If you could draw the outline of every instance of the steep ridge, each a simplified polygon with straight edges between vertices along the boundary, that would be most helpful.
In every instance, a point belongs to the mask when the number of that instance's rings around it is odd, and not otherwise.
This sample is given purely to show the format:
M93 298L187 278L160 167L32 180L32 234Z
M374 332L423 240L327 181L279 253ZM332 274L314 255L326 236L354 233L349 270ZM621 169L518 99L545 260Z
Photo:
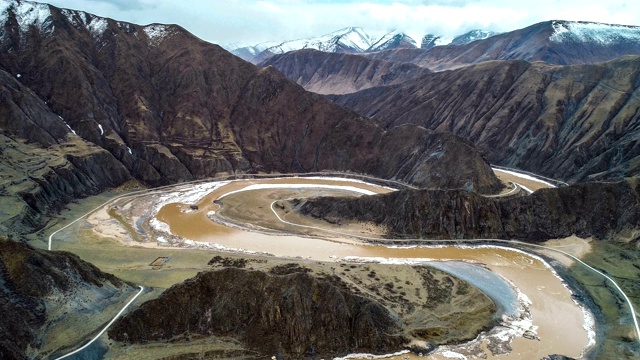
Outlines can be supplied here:
M459 190L450 191L406 190L380 195L348 199L324 197L305 200L291 200L295 210L303 214L335 224L345 220L354 220L373 223L384 226L388 231L387 236L395 238L452 239L519 239L531 241L540 241L573 235L606 239L620 236L632 238L640 231L640 188L637 177L623 181L610 183L591 182L564 187L538 190L530 196L504 199L484 197Z
M176 25L154 25L141 26L38 3L1 0L0 5L0 65L14 79L3 78L6 84L18 82L32 90L41 100L38 106L62 118L79 137L95 145L101 156L111 155L122 165L112 164L113 158L103 162L105 169L115 170L95 175L105 178L92 187L92 192L115 186L132 177L154 186L236 172L302 172L328 169L360 172L412 182L419 186L436 187L457 187L469 179L459 180L453 173L440 180L454 179L453 183L426 183L421 168L441 166L417 152L428 150L427 141L435 146L445 141L461 142L455 137L434 134L422 128L387 132L369 120L340 107L318 95L308 93L272 68L260 69L235 57L218 46L200 40ZM473 178L478 181L477 188L489 191L500 186L476 150L461 141L462 148L472 160L468 164L482 164ZM10 105L3 102L0 107L9 106L3 122L11 125L12 139L32 133L33 125L23 124ZM400 143L408 145L392 156L382 156L388 143ZM58 128L64 130L65 123L58 122Z
M0 324L0 359L24 359L37 357L36 351L41 345L46 332L57 322L76 313L82 313L84 317L95 314L119 297L120 293L131 293L134 288L111 275L103 273L92 265L81 260L75 255L64 252L48 252L35 249L22 243L0 238L0 309L3 318Z
M640 54L640 27L597 23L554 20L535 24L525 28L493 36L466 44L458 45L437 46L426 49L397 49L365 55L372 58L396 62L409 62L435 71L439 71L492 60L523 60L531 62L540 61L559 65L590 64L614 59L624 55Z
M75 135L63 120L50 111L45 103L27 88L5 72L0 69L0 191L3 205L0 211L0 232L4 234L12 233L19 234L32 231L43 226L47 220L46 216L61 210L62 206L73 199L95 194L108 187L116 186L131 178L126 168L107 151Z
M450 131L469 140L481 149L491 163L523 169L568 181L620 178L640 173L638 162L640 154L638 142L640 99L638 95L640 72L640 57L631 56L605 63L575 66L552 66L542 63L528 63L523 61L489 62L451 71L434 73L401 85L373 88L350 94L331 97L338 103L375 119L388 128L407 123L419 124L435 131Z
M312 50L301 50L273 56L258 65L262 67L267 66L272 66L309 91L321 94L342 94L354 92L372 87L399 84L429 73L429 70L412 64L405 64L369 59L358 55L329 53Z

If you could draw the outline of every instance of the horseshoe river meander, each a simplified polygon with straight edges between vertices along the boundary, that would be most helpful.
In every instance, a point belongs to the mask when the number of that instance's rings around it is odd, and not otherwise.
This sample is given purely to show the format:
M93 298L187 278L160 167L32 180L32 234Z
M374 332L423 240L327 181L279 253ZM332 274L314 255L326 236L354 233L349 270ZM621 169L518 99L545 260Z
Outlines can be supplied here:
M139 195L123 196L91 214L88 219L94 231L108 236L120 224L120 234L131 233L131 240L124 243L150 249L183 247L193 249L228 251L286 258L305 258L319 261L340 262L346 261L403 264L425 264L450 273L477 286L498 304L502 318L500 325L469 343L456 346L441 347L428 357L434 359L461 358L477 356L500 359L538 359L551 354L559 354L579 358L595 344L594 319L589 310L576 301L571 291L556 272L542 257L528 251L495 243L472 243L408 245L365 241L360 237L377 238L378 230L355 225L344 229L329 228L307 223L293 215L279 214L272 205L277 200L298 197L325 195L352 196L393 191L393 189L354 179L318 177L285 177L281 178L221 181L175 186ZM508 343L511 349L505 353L491 353L487 344L496 341ZM411 354L398 354L398 358L415 356Z

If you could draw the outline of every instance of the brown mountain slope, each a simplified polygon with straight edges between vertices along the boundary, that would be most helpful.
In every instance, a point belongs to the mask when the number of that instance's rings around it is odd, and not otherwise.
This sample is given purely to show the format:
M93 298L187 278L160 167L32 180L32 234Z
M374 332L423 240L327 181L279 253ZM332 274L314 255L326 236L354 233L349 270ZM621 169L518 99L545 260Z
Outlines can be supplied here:
M3 128L11 139L19 142L34 131L42 139L52 127L41 127L35 118L25 123L19 113L50 112L43 119L62 118L79 137L95 145L95 151L114 157L119 164L108 158L102 164L113 172L97 173L103 180L95 181L95 191L119 184L132 176L152 186L235 172L301 172L323 170L355 171L412 182L418 186L456 188L471 178L483 192L500 186L477 151L454 137L434 134L424 129L386 131L371 121L336 105L321 96L308 93L272 68L260 69L235 57L216 45L202 41L176 25L151 25L144 27L38 3L10 2L0 18L4 22L0 28L0 65L5 71L3 86L15 89L15 83L29 87L41 100L36 107L19 110L9 102L0 102ZM460 180L455 172L448 171L453 164L427 157L445 142L462 144L456 152L469 161L464 165L481 166L470 171L473 175ZM72 135L59 121L52 138ZM438 183L426 182L435 179L423 175L427 168L442 174ZM77 158L63 151L58 155L52 153L51 161L60 161L60 155L72 160ZM13 170L20 156L4 163ZM73 187L62 187L67 195L74 192ZM47 176L41 186L47 189L49 181ZM32 207L43 208L37 200ZM389 155L389 148L398 149ZM50 142L38 147L48 147Z
M322 94L341 94L350 93L376 86L380 86L398 84L429 73L429 70L412 64L402 63L396 63L378 60L373 60L362 56L350 54L327 53L315 50L299 50L271 57L257 66L273 66L288 77L309 91Z
M640 28L628 26L554 20L538 23L525 28L497 35L463 45L438 46L428 49L397 49L366 55L371 58L403 63L411 63L437 71L452 69L471 64L494 60L523 60L531 62L540 61L558 65L589 64L612 60L624 55L640 54Z
M407 123L419 124L436 131L450 131L469 140L485 152L489 161L501 165L515 167L570 181L616 178L640 173L640 147L637 140L640 136L640 98L638 93L640 82L640 58L632 56L601 64L574 66L552 66L541 63L532 64L522 61L489 62L451 71L434 73L401 85L368 89L352 94L332 97L336 102L375 119L388 128Z
M637 178L611 183L592 182L536 191L530 196L504 199L484 197L459 190L451 191L405 190L387 194L349 199L345 198L317 198L305 200L290 200L297 211L305 215L328 221L333 224L346 220L355 220L374 223L386 227L389 237L399 238L450 239L518 239L536 241L566 237L574 234L581 237L612 238L621 236L633 238L640 228L640 189Z

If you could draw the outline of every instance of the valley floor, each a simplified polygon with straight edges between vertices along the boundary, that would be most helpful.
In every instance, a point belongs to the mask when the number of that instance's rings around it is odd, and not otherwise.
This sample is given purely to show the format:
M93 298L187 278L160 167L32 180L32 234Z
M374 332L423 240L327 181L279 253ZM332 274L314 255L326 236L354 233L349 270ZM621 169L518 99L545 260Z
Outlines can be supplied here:
M211 270L209 262L214 254L261 263L266 260L271 266L291 261L314 267L320 272L345 272L348 262L392 260L408 263L424 263L424 259L461 259L486 266L496 273L510 280L532 303L529 310L533 323L526 329L521 329L520 336L530 329L541 340L534 345L525 337L515 337L510 357L519 358L532 349L542 349L536 354L564 353L577 357L591 340L590 331L582 332L577 329L589 329L589 314L575 305L574 298L585 298L579 293L572 295L541 258L532 257L524 253L495 248L438 247L421 249L366 246L356 237L346 234L339 236L329 233L320 234L318 228L310 232L279 221L275 217L263 223L265 214L275 214L269 205L277 199L292 196L263 190L257 197L248 191L236 193L214 203L222 193L218 186L201 185L178 188L165 192L155 193L156 200L149 202L149 197L129 197L92 212L88 222L82 220L55 236L53 248L72 251L106 271L133 282L156 288L139 299L139 303L158 296L161 290L194 276L197 272ZM183 241L180 231L170 226L170 232L158 233L158 223L152 226L150 214L174 206L180 215L194 217L198 212L191 207L196 201L206 221L205 230L200 226L186 226L185 229L198 229L206 234L205 238L191 235L192 240ZM139 348L151 358L155 348L163 357L171 353L200 352L204 349L220 349L220 341L206 346L200 340L187 344L173 344L170 351L160 343ZM590 250L594 242L573 238L552 241L547 244L585 258L598 258ZM557 263L564 277L569 273L580 280L569 279L574 288L584 288L584 283L597 282L591 274L575 270L567 272ZM108 357L130 356L137 346L106 345L108 341L103 337L102 346L109 349ZM607 332L603 353L634 354L632 350L611 339ZM340 231L377 236L381 231L367 224L341 227ZM596 298L597 308L612 309L617 296L611 295L604 299L601 290ZM616 322L606 309L604 320L596 309L598 323L606 321L597 328L602 337L603 327L609 328ZM455 349L459 354L478 352L491 353L486 343L481 346L471 346ZM211 221L213 213L223 205L221 213L234 226L230 227ZM157 257L170 257L170 261L158 271L148 265ZM613 325L618 338L633 337L632 329ZM232 353L239 346L236 342L222 339L223 347ZM86 209L99 204L103 198L99 197L79 204ZM235 182L224 192L236 191L244 187ZM321 194L337 194L329 188L312 190ZM445 358L443 353L451 350L444 348L432 358ZM615 313L624 318L624 308L616 306ZM288 189L297 196L306 195L300 190ZM79 212L66 214L67 219L83 214ZM566 334L572 334L577 342L567 341ZM554 349L553 342L562 343L563 348ZM567 313L575 313L573 320L567 321ZM170 242L181 242L182 247L170 246ZM166 205L180 200L184 201L182 205ZM282 233L297 233L299 236L283 236ZM142 236L155 241L139 241ZM212 209L200 208L206 202ZM331 229L327 224L320 224L323 229ZM593 297L592 286L586 288ZM343 196L353 195L341 190ZM564 258L565 267L571 263ZM562 259L549 253L544 255ZM352 182L342 186L354 186ZM369 267L379 265L367 263Z

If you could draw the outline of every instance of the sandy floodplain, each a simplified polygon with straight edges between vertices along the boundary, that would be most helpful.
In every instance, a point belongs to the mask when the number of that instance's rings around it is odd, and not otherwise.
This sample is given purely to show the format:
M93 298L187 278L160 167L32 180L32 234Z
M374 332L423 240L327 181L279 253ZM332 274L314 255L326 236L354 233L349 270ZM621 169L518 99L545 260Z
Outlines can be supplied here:
M457 346L440 348L429 356L438 359L475 356L504 359L541 358L553 353L579 358L594 342L593 317L587 310L577 304L569 290L549 265L540 258L519 250L495 246L385 246L368 244L352 236L337 236L335 232L322 234L318 228L308 232L293 225L280 222L270 206L274 200L298 196L359 196L363 194L388 192L394 189L341 178L294 178L227 181L187 186L178 186L174 189L140 197L123 198L110 207L119 215L119 221L112 218L108 209L94 213L89 220L96 226L93 230L104 234L115 233L129 245L157 247L177 246L259 254L287 258L303 258L321 261L350 262L380 262L404 264L428 264L450 260L463 261L485 267L501 277L518 292L518 316L503 321L504 325L470 343ZM134 236L122 237L127 232L120 222L127 222L138 233ZM376 235L377 229L367 229L369 235ZM553 246L565 246L565 242L559 241ZM399 358L414 356L409 354L399 354ZM505 345L496 347L501 338ZM216 218L217 212L223 213L224 217ZM221 208L236 210L227 213Z

